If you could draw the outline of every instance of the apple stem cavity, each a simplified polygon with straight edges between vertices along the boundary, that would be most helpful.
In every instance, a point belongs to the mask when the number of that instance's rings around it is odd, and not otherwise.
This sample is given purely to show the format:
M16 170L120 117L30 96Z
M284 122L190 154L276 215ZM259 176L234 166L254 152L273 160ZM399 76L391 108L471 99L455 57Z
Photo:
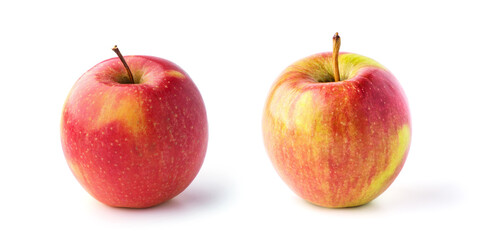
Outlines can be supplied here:
M340 77L338 59L339 51L341 43L341 40L339 34L338 36L338 32L337 31L333 37L333 48L332 59L333 67L334 81L336 82L340 81Z
M130 82L127 82L133 84L135 83L134 78L131 71L124 58L117 46L116 44L112 49L117 55L120 59L124 66L128 74Z

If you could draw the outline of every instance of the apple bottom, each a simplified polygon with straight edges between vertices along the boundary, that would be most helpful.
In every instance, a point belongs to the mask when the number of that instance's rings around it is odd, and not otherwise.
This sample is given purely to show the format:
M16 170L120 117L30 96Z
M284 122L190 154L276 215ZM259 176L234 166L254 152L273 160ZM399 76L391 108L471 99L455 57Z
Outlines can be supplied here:
M205 146L197 140L192 140L181 133L177 135L177 141L162 141L162 138L153 134L134 136L127 132L122 124L114 122L96 131L66 131L69 135L64 137L68 165L76 178L87 191L99 201L109 206L133 208L144 208L154 206L173 198L184 190L193 180L197 174L203 162Z
M397 176L401 170L407 157L410 140L410 129L407 124L398 129L397 134L373 142L379 142L379 146L373 146L371 142L366 142L365 146L358 147L342 144L338 146L314 145L319 147L315 149L308 144L296 144L290 146L289 141L276 142L271 149L281 149L277 151L271 151L274 166L281 177L297 195L311 203L325 207L335 208L352 207L363 205L373 200L387 189ZM365 151L349 154L350 149L367 149ZM305 139L293 137L293 139L304 141L314 141L308 137Z
M111 175L104 174L101 178L98 173L86 171L77 165L69 161L69 166L79 182L88 193L96 199L106 205L114 207L135 208L147 208L161 204L173 198L182 192L192 181L198 172L190 173L179 177L187 180L174 182L162 182L163 177L157 177L154 171L147 173L155 177L146 177L142 178L140 174L134 174L130 176L124 175L124 177L115 179L119 174L115 173ZM100 182L102 185L91 184L93 182Z

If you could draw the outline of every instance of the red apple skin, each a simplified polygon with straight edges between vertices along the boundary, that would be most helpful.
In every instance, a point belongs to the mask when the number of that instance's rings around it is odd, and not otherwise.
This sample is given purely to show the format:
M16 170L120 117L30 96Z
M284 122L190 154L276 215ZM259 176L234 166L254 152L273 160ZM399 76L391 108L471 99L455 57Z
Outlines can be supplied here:
M408 153L411 139L411 121L406 97L399 83L389 71L371 59L355 54L343 53L339 56L340 74L344 81L334 82L318 82L322 79L329 80L333 72L331 53L322 53L305 58L288 67L275 82L270 91L265 107L263 118L263 134L266 149L275 169L292 190L305 200L321 206L334 208L359 206L371 201L387 189L402 169Z
M182 192L193 180L201 168L207 148L208 136L207 116L203 100L197 88L188 75L179 67L173 63L160 58L148 56L126 56L125 58L138 84L124 84L118 83L128 79L126 70L118 58L109 59L98 64L88 71L75 83L64 105L61 122L61 142L68 165L78 181L93 197L105 204L116 207L143 208L154 206L170 199Z

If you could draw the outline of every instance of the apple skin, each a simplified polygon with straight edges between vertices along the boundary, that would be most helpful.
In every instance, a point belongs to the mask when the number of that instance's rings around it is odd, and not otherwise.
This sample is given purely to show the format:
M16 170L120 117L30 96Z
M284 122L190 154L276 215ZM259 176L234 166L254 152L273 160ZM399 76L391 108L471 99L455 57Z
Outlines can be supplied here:
M143 208L154 206L170 199L182 192L193 180L201 168L206 153L208 138L207 116L203 100L197 88L188 75L180 67L169 61L160 58L148 56L126 56L125 59L133 74L137 84L121 84L129 79L127 73L119 58L108 59L98 64L81 76L70 92L64 105L61 122L61 142L68 165L76 178L88 193L101 202L114 207Z
M263 115L263 136L267 152L277 172L292 190L302 198L314 204L330 208L353 207L368 203L386 190L402 169L408 153L411 140L411 121L406 97L400 85L394 76L380 64L369 58L360 55L348 53L339 53L340 82L333 82L332 52L313 55L298 61L288 67L274 83L268 96Z

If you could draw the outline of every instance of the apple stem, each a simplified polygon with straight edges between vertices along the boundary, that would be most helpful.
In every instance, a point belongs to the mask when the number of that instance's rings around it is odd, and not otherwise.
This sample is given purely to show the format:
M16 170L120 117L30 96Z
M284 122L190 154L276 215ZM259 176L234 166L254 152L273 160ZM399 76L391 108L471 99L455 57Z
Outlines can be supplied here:
M117 55L120 59L124 66L128 74L130 81L129 83L135 83L132 73L123 56L120 51L117 47L117 45L115 45L112 49Z
M337 31L333 37L333 50L332 57L334 78L335 82L341 81L340 80L339 68L338 59L339 51L341 43L341 40L339 34L338 36L338 32Z

